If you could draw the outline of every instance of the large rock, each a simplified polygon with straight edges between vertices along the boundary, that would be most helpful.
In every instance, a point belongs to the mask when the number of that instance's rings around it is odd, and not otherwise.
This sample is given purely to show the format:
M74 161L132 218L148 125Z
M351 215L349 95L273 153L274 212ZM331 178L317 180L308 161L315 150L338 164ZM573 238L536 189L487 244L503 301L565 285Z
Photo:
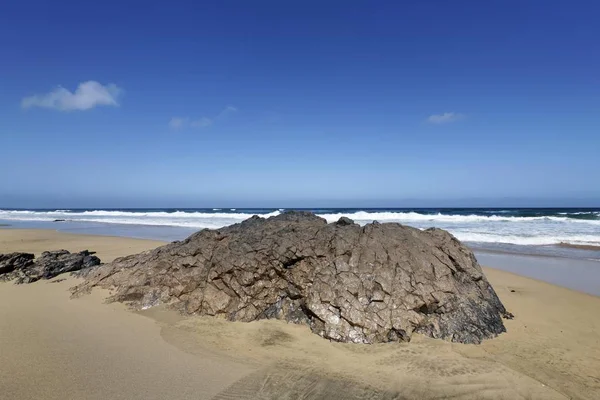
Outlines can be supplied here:
M77 253L71 253L66 250L60 250L56 251L49 251L43 252L41 256L34 260L34 255L27 253L15 253L3 255L0 254L0 279L7 281L15 280L15 283L31 283L41 279L50 279L58 275L65 273L83 270L88 271L93 267L100 264L100 259L87 250Z
M409 340L413 332L464 343L476 343L505 331L501 317L507 312L485 277L472 252L446 231L435 229L423 231L393 223L373 223L362 227L347 218L331 224L311 213L291 212L267 219L255 216L241 223L218 230L202 230L182 242L175 242L148 252L121 258L93 270L85 283L73 289L75 294L89 291L94 286L117 289L110 300L126 302L142 309L164 303L190 314L211 315L239 321L251 321L263 318L276 318L309 325L316 334L337 341L368 343Z

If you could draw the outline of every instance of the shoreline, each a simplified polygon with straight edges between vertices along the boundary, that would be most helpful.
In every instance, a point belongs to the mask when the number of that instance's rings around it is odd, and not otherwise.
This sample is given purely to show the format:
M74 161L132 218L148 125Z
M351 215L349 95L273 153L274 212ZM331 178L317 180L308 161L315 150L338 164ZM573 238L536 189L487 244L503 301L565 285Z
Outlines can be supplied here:
M115 236L164 241L171 241L182 240L203 228L188 226L184 224L159 224L124 222L113 221L105 222L100 219L96 220L60 219L52 220L36 220L0 219L0 224L9 224L4 228L15 229L49 229L67 233L72 232L80 232L86 234L106 236ZM595 260L600 261L600 235L598 239L599 245L585 245L560 241L553 244L517 244L513 242L471 240L464 238L450 226L446 226L443 220L438 222L433 220L426 223L420 222L395 221L421 229L435 227L447 230L453 234L474 251L497 252L545 257L557 257ZM217 225L205 225L214 229L231 224L241 222L241 219L217 219ZM136 212L131 212L129 218L134 218ZM366 221L359 218L355 221L359 223ZM164 219L164 212L157 212ZM243 215L252 216L252 212Z
M198 228L172 225L131 224L66 220L44 221L12 220L0 220L0 229L36 229L51 230L63 233L73 233L100 236L120 237L137 239L165 241L169 242L182 240L192 234L205 228ZM529 245L499 242L481 242L462 240L466 244L474 251L546 257L574 258L579 259L600 259L600 245L587 245L559 242L552 244ZM430 227L440 227L434 225Z
M482 266L510 272L522 276L589 294L600 296L600 259L572 258L555 255L520 253L491 249L483 249L467 245L475 254ZM51 228L0 227L0 251L3 244L15 247L18 251L31 252L26 245L20 247L15 245L20 241L48 242L55 240L57 234L63 243L90 243L88 248L82 245L73 248L78 251L89 250L101 253L107 245L114 251L120 251L123 243L128 243L126 249L132 254L147 250L149 245L156 247L172 241L139 238L116 235L82 233L78 232L66 232ZM100 258L105 263L111 261L116 257L108 255ZM59 249L46 248L40 247L36 256L42 251ZM17 238L11 242L10 236ZM18 231L18 234L8 233ZM106 245L104 238L108 240Z
M29 252L38 256L45 250L60 250L56 248L44 248L45 243L62 243L65 248L72 252L87 250L94 251L103 263L111 262L117 257L148 251L171 242L165 241L125 237L123 236L97 235L82 233L71 233L48 229L10 228L20 233L12 238L7 234L7 230L0 229L0 255L5 247L11 250L3 252ZM594 297L600 297L600 295L596 295L532 277L492 266L481 264L484 270L496 271L554 286L559 288ZM521 254L501 251L471 249L475 252L508 256L559 259L569 259L557 256ZM100 245L97 250L93 245Z
M133 313L120 303L104 304L108 291L95 289L90 295L71 300L68 289L80 281L64 275L66 282L41 281L28 285L0 284L0 345L8 350L0 352L0 392L15 400L30 398L63 399L66 392L74 398L99 399L143 399L174 398L225 399L251 400L259 390L264 398L297 397L308 390L330 399L387 398L396 393L401 398L443 398L470 399L474 397L486 399L593 399L600 388L600 349L600 319L592 317L600 306L600 298L501 270L483 267L485 274L507 309L515 315L514 320L504 320L507 332L477 345L464 345L415 335L410 343L359 345L330 342L312 333L308 327L274 320L262 320L249 323L233 322L207 317L182 316L158 307ZM143 251L164 243L115 237L67 234L46 230L10 230L12 240L7 240L9 230L0 230L0 253L21 250L37 253L55 248L96 250L102 260L128 255L132 250ZM26 384L35 378L36 385Z
M589 245L573 244L562 242L559 243L554 246L565 248L577 249L581 250L600 251L600 245Z
M568 260L573 260L571 259L579 260L581 259L600 262L600 258L596 259L582 258L575 258L560 254L532 253L534 252L521 252L490 248L486 248L477 246L473 246L466 243L464 244L475 253L495 254L511 256L533 257L542 258L552 258ZM557 244L547 245L538 246L551 249L564 248L586 251L598 251L600 257L600 247L590 246L579 247L579 245L573 245L567 244L563 245Z

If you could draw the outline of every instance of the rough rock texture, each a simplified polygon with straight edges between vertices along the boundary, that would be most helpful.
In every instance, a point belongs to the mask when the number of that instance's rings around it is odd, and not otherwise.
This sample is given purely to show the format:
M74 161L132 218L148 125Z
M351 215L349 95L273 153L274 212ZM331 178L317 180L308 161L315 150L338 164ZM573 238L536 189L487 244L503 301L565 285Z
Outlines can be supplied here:
M11 273L16 270L27 268L33 264L34 255L29 253L11 253L9 254L0 254L0 276L3 276L5 274Z
M27 253L15 253L3 255L0 254L0 280L9 281L15 280L15 283L31 283L41 279L50 279L63 273L78 271L84 269L88 271L93 267L100 264L100 259L87 250L77 253L70 253L68 250L46 251L38 258L34 260L34 255Z
M241 223L218 230L203 230L180 242L175 242L151 251L118 259L92 270L87 281L73 290L76 295L97 286L117 289L111 300L127 302L140 309L166 303L186 313L219 316L232 320L249 321L264 318L278 318L297 323L307 323L316 334L337 341L369 343L408 340L413 332L464 343L476 343L505 331L501 316L508 314L485 277L472 252L446 231L434 228L424 231L394 223L359 225L346 217L332 224L310 213L292 212L266 219L255 216Z

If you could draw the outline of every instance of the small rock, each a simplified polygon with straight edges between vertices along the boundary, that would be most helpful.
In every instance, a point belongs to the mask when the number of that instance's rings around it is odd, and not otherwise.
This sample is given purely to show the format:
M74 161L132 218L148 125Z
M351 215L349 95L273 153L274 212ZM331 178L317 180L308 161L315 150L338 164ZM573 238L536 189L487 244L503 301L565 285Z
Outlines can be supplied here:
M87 250L77 253L71 253L66 250L59 250L57 251L49 251L43 252L41 256L34 260L34 255L27 253L14 253L4 255L0 254L0 279L7 281L14 280L18 284L25 284L34 282L41 279L51 279L58 275L68 272L78 271L82 269L90 269L100 264L100 259Z
M354 223L355 222L351 219L347 217L341 217L336 223L336 225L343 226L349 225L353 225Z

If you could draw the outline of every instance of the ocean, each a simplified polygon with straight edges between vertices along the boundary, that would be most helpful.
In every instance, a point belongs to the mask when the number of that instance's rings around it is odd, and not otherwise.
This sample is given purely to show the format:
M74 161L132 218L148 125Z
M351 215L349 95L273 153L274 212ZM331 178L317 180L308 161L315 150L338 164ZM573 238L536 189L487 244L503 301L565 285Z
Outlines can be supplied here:
M396 222L422 229L433 227L444 228L476 250L580 258L600 262L600 208L425 208L379 208L375 209L333 208L314 208L302 210L311 211L331 222L345 216L362 225L373 221L386 222ZM0 223L16 227L51 228L61 231L145 238L164 240L179 240L202 228L219 228L240 222L256 214L265 217L277 215L286 210L275 208L258 208L254 209L240 208L175 208L165 209L0 209ZM573 248L565 245L592 246L585 249Z

